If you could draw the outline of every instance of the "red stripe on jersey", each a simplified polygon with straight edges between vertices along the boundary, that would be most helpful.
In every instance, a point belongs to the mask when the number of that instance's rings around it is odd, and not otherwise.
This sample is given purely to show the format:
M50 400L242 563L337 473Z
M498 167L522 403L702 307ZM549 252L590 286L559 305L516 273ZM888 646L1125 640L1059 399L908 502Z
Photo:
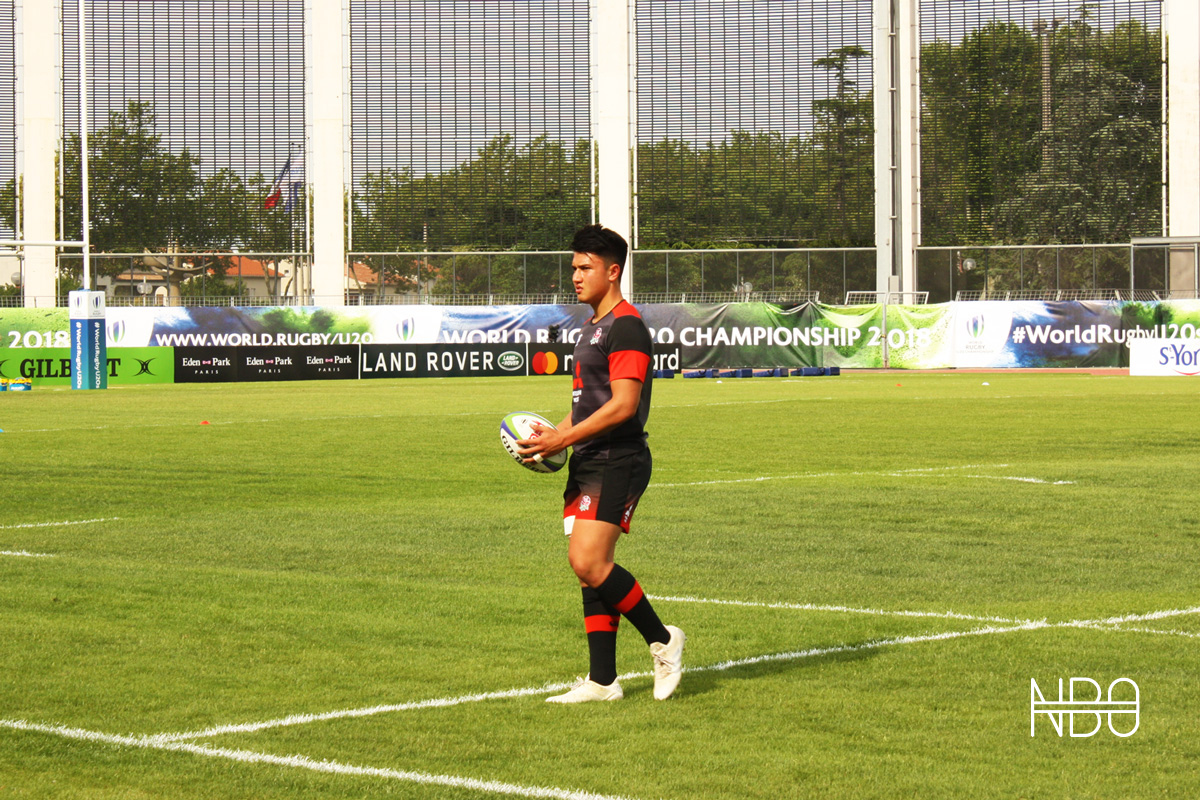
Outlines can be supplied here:
M609 632L614 632L618 630L620 616L605 615L593 615L585 617L585 627L586 633Z
M622 601L616 604L616 609L623 614L626 614L643 599L644 593L639 583L635 581L634 586Z
M609 357L609 374L610 381L624 379L633 379L641 382L645 382L646 373L650 363L650 356L643 352L632 350L612 352Z
M611 312L614 317L619 317L631 315L640 318L641 316L637 309L630 303L626 300L622 300Z

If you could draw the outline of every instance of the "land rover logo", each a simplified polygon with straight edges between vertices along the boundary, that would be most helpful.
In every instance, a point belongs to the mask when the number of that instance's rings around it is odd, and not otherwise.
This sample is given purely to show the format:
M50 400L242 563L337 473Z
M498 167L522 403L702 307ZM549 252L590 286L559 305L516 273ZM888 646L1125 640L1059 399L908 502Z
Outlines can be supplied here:
M516 371L522 369L524 365L524 356L520 353L516 351L507 351L499 355L497 362L501 369L508 371Z

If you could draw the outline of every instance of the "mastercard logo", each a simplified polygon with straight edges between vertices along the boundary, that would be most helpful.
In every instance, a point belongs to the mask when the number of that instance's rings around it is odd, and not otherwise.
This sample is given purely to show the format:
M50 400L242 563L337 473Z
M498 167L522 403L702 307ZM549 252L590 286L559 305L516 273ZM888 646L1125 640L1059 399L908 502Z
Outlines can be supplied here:
M557 355L552 352L538 352L533 355L532 362L532 368L535 374L554 374L558 371L559 365L559 360Z

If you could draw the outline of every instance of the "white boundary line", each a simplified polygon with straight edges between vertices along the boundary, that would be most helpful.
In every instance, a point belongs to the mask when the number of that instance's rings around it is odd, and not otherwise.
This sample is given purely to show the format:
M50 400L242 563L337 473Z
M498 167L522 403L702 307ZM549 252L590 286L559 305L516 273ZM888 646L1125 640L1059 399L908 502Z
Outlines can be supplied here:
M0 530L7 530L37 528L78 525L106 522L120 520L119 516L110 518L99 518L83 520L30 523L0 526Z
M998 480L1004 480L1049 485L1075 485L1076 481L1053 481L1029 477L977 475L964 475L963 477L973 479Z
M804 604L780 602L772 603L714 599L689 596L667 596L647 595L652 601L673 602L729 606L810 611L820 611L901 617L954 619L1019 625L1034 621L1027 619L1016 619L993 616L979 616L959 613L951 611L939 612L901 610L894 611L833 605Z
M652 483L653 488L671 488L766 482L771 481L847 477L923 477L933 474L961 470L994 469L1010 467L1009 463L991 465L969 465L897 470L802 473L772 476L760 476L748 478L722 479L676 483ZM1054 481L1031 477L970 474L961 477L973 479L1004 480L1049 485L1074 485L1075 481Z
M1200 633L1190 632L1179 630L1164 630L1152 628L1140 627L1130 627L1130 628L1115 626L1095 626L1096 629L1113 631L1118 632L1143 633L1177 636L1191 638L1200 638Z
M0 556L20 557L39 558L52 558L56 557L54 554L32 553L25 551L0 551Z
M152 738L114 735L62 726L45 725L16 720L0 720L0 727L55 735L70 739L106 744L186 753L213 758L221 758L249 764L265 764L342 775L376 777L428 785L462 788L485 792L534 798L548 798L554 800L630 800L625 797L549 787L527 786L497 781L385 768L356 766L328 760L318 761L300 755L282 756L251 751L209 747L190 743L158 741Z
M549 684L544 686L477 694L362 709L352 709L315 715L295 715L278 720L218 727L194 733L124 736L72 728L0 719L0 727L44 733L93 742L178 752L255 764L268 764L343 775L379 777L410 782L553 800L629 800L623 797L549 787L525 786L501 782L384 768L354 766L333 761L316 761L303 756L281 756L250 751L208 747L183 740L232 733L247 732L323 720L367 716L394 710L451 706L488 699L509 698L541 694L565 688L569 684ZM1072 627L1119 631L1118 624L1200 613L1200 606L1092 620L1074 620L1052 623L1043 620L1002 627L988 626L968 630L889 638L862 643L755 656L686 669L694 673L723 671L742 666L865 651L891 646L1038 629ZM620 676L625 679L648 677L653 673L641 672Z
M685 668L685 672L692 673L719 671L762 662L792 660L874 649L901 644L909 644L1004 632L1068 627L1093 628L1100 630L1122 630L1111 626L1125 622L1144 621L1182 615L1200 613L1200 606L1184 609L1176 609L1104 619L1051 622L1040 620L1001 626L990 625L963 631L953 631L875 640L856 645L845 645L750 657L706 666ZM569 688L572 683L556 683L539 686L426 700L400 704L392 704L311 714L299 714L266 721L218 726L199 731L159 734L147 738L160 742L171 742L250 732L322 721L370 716L397 711L448 707L494 699L504 699L545 694ZM618 676L624 680L652 677L652 672L637 672Z

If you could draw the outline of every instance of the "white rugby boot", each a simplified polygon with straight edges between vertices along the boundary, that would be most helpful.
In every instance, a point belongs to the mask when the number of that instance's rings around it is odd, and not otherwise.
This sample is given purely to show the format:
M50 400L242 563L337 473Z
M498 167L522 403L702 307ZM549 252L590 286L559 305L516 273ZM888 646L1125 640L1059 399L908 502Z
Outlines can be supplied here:
M546 702L552 703L569 704L597 701L615 701L623 698L623 691L618 681L614 680L612 684L605 686L590 680L590 675L579 679L572 689L563 694L547 698Z
M653 695L656 700L664 700L671 696L680 682L682 670L682 656L686 639L684 632L676 626L666 626L671 638L667 643L652 643L650 648L654 661L655 682Z

